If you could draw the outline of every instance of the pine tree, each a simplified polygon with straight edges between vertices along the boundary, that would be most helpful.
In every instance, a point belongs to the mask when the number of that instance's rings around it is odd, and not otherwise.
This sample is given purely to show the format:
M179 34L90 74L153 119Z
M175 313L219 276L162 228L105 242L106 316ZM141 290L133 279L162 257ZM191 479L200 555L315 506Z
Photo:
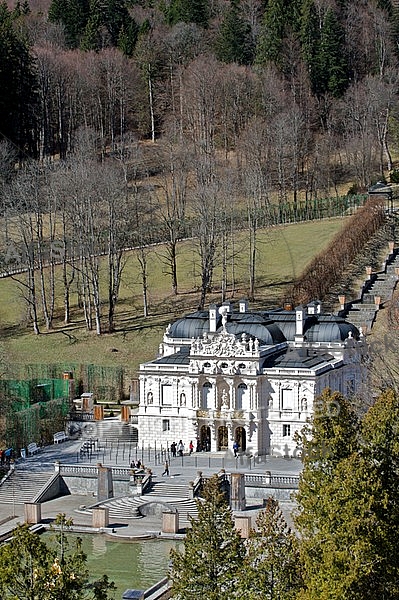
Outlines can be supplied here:
M256 600L260 598L267 600L277 598L281 600L290 600L295 598L302 584L301 569L298 540L288 527L278 503L274 498L268 498L265 509L259 513L256 522L256 528L252 531L247 547L247 553L242 571L241 589L242 597L248 600Z
M395 545L399 532L399 486L398 482L399 452L399 402L393 392L387 392L380 397L366 415L359 429L355 420L345 409L333 419L332 427L318 427L313 419L313 425L321 449L320 458L309 459L306 453L304 457L304 470L301 478L298 496L299 514L296 521L301 537L300 551L304 569L305 590L298 596L302 600L340 600L344 598L355 600L399 597L399 566L396 557ZM345 450L345 438L348 442Z
M231 0L231 7L227 12L221 24L215 47L216 56L221 61L227 63L234 62L244 65L248 65L253 62L254 54L254 50L250 24L243 19L240 13L238 0Z
M262 22L262 27L259 36L256 49L256 64L264 64L270 61L277 65L281 65L284 39L286 30L286 3L282 0L270 0L267 6Z
M209 4L208 0L172 0L165 11L166 19L169 25L174 25L179 22L194 23L204 28L208 28L209 16Z
M313 0L305 0L302 13L301 39L303 55L307 64L313 93L319 98L328 92L337 98L344 93L349 83L348 62L346 56L344 30L335 12L330 8L318 14Z
M326 13L323 25L321 32L318 62L321 87L319 93L329 92L335 97L341 97L347 88L349 83L348 63L346 56L343 28L339 22L335 13L329 8ZM320 83L315 83L316 90Z
M80 45L80 41L86 27L90 12L90 4L89 0L52 0L48 13L48 17L50 21L60 23L64 26L67 46L71 48L76 48Z
M225 494L221 491L218 476L214 475L204 486L203 501L197 501L198 511L198 519L191 519L191 527L188 531L184 543L184 553L175 550L171 552L172 566L171 573L172 587L172 596L174 600L202 600L206 598L210 600L230 600L235 597L235 591L245 552L243 543L234 525L231 511L226 500Z
M35 140L37 99L36 88L37 84L34 63L28 46L23 38L19 35L14 27L14 17L3 2L0 6L0 130L3 136L13 142L19 150L20 157L26 153L35 155Z

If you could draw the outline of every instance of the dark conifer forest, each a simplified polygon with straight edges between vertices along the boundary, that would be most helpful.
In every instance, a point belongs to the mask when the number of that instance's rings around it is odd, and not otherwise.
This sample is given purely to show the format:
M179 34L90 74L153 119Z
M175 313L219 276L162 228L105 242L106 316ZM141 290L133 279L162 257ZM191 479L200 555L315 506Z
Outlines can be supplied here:
M257 161L262 172L262 184L277 191L280 200L303 193L311 197L334 192L343 181L352 181L354 186L363 190L373 181L387 176L393 169L399 138L398 111L399 6L397 2L370 0L33 0L11 0L0 5L0 130L3 140L10 140L18 150L19 158L67 158L77 148L80 129L90 129L94 134L99 155L123 151L131 139L150 140L187 148L206 160L208 171L216 155L239 175L244 163L254 170Z
M228 264L233 265L237 251L234 231L245 229L249 300L256 296L259 229L280 223L350 214L361 194L375 181L399 181L397 165L399 146L399 3L371 0L12 0L0 3L0 266L3 273L19 271L29 321L35 332L51 329L61 294L65 324L70 323L71 293L76 290L87 329L113 332L126 249L136 247L143 292L144 317L148 315L148 245L164 242L163 260L173 294L179 294L177 259L179 241L191 238L199 270L199 307L203 307L213 284L215 266L221 267L222 300L235 284L228 280ZM101 255L107 259L106 285L100 275Z

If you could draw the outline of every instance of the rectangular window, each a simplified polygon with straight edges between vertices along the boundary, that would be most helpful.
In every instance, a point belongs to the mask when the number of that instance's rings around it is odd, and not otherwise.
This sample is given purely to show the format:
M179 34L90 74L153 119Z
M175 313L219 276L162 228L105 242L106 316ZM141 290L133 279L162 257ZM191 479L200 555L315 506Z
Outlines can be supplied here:
M355 381L353 378L346 381L346 395L349 396L355 393Z
M165 406L171 406L172 404L172 385L168 384L164 384L161 389L162 391L162 405Z
M288 424L283 424L283 437L289 437L290 435L290 425Z
M170 420L168 419L163 419L162 422L162 431L165 432L170 431Z
M292 411L294 407L294 393L292 389L283 389L282 392L282 410L292 412Z

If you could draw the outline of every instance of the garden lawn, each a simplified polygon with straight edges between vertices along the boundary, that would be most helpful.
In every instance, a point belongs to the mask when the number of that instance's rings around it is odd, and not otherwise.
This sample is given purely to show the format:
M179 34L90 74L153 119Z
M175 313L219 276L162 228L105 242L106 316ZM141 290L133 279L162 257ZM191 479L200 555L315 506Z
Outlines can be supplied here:
M139 364L155 357L164 330L168 323L177 317L196 309L199 300L200 270L198 256L192 243L188 241L181 244L178 258L179 280L179 293L177 297L172 294L170 282L162 256L164 251L162 246L153 247L148 254L149 317L143 318L141 278L135 251L126 254L126 264L116 316L116 333L99 336L85 329L82 313L76 307L76 294L72 296L72 323L65 327L62 320L62 290L60 285L57 300L57 317L52 331L35 336L26 322L26 307L22 295L22 286L8 278L0 280L0 335L1 351L0 360L10 363L69 363L123 366L131 376L135 376ZM290 286L314 256L327 246L344 222L341 217L326 220L287 225L259 231L258 238L256 301L253 306L266 308L280 307L289 296ZM246 297L248 285L248 244L245 231L237 234L234 244L234 258L230 259L228 269L229 285L227 299L237 300ZM217 268L214 275L213 292L208 298L208 303L220 301L221 270ZM104 301L106 298L106 286L104 277ZM104 305L104 326L106 314L106 305Z

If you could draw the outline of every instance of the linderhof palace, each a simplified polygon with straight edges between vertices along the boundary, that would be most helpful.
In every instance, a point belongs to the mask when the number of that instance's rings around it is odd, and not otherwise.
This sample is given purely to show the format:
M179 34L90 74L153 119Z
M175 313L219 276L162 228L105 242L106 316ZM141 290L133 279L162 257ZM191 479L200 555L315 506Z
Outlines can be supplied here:
M366 347L362 332L339 315L323 314L321 304L318 300L292 310L249 311L246 300L235 306L228 302L180 318L167 327L156 359L140 365L140 401L138 415L138 427L143 446L170 446L171 442L182 440L187 450L190 440L202 450L217 451L231 450L235 440L242 451L256 455L296 456L295 432L301 429L313 410L315 398L326 388L349 395L357 391L364 377L363 356Z

